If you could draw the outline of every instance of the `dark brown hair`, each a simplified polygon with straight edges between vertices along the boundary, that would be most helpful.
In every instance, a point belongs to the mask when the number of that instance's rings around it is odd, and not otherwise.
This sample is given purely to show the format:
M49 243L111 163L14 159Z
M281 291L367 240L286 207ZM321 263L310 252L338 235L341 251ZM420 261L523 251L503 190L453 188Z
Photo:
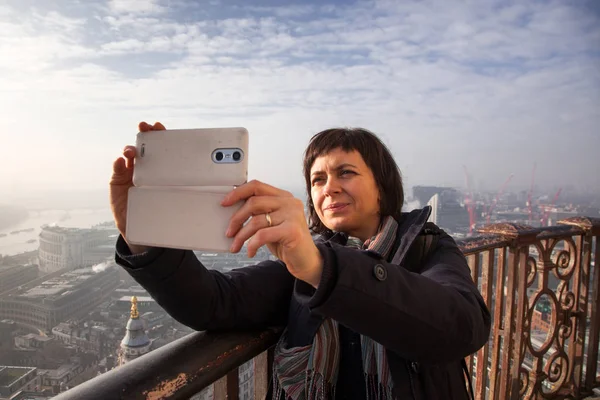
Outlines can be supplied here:
M315 210L311 195L311 185L310 172L314 162L317 158L339 148L347 152L358 151L373 174L380 194L380 212L382 216L392 215L398 221L404 201L404 193L400 171L391 153L385 144L373 133L363 128L332 128L320 132L313 136L304 154L303 168L307 192L307 205L309 217L309 228L316 233L325 233L330 231L320 220Z

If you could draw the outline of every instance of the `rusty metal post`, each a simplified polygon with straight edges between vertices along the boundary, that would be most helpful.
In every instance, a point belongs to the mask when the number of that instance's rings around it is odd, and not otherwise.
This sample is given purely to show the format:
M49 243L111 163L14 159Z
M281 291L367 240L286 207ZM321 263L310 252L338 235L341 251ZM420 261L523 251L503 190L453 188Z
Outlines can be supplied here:
M579 368L574 377L576 386L574 395L578 395L582 392L589 394L596 385L598 354L598 349L600 338L600 269L597 264L600 257L600 218L575 217L559 221L559 224L575 226L583 230L585 234L578 242L581 246L581 276L580 294L576 299L578 303L578 321L577 340L574 344L576 355L581 357L578 364ZM582 370L586 333L586 321L589 317L590 321L589 340L587 348L587 360L585 367L585 378ZM595 271L591 270L591 256L593 249L593 240L595 236ZM591 303L591 315L588 315L588 298ZM594 280L590 282L593 273Z
M526 311L528 307L528 301L526 292L527 282L527 270L526 266L529 253L529 246L535 239L535 234L532 241L523 240L532 237L523 235L516 241L514 248L509 248L509 276L512 268L514 268L513 276L517 281L512 283L517 290L516 302L514 305L516 308L513 321L515 322L515 329L512 333L514 343L511 356L512 362L510 366L511 376L509 398L514 399L518 399L520 390L520 374L522 359L523 328L525 324Z
M490 381L490 388L489 390L491 399L499 399L498 395L500 383L502 379L503 372L500 368L501 346L501 340L504 333L503 318L505 306L505 283L506 248L502 247L498 252L498 260L496 266L496 276L495 289L492 332L493 337L491 362ZM485 397L480 398L484 399Z
M473 282L478 287L480 258L480 254L481 253L477 252L466 256L469 267L471 271L471 275ZM474 356L472 355L468 355L465 360L467 364L469 372L472 376L473 370Z
M239 368L232 369L227 375L227 400L239 400Z
M214 382L213 389L213 398L216 399L225 399L227 395L227 376L223 376L223 377Z
M576 240L576 249L575 253L577 257L575 261L575 268L573 276L571 280L575 302L573 315L571 317L573 322L574 332L569 341L568 357L570 361L568 374L572 377L571 392L576 397L580 395L581 387L581 377L583 361L583 353L586 331L586 313L589 283L589 277L591 257L589 239L580 234Z
M481 280L481 294L489 308L491 307L492 297L493 278L495 255L495 249L486 251L483 255L483 258ZM477 352L477 366L476 371L475 394L476 399L482 400L485 399L486 385L488 378L488 367L487 369L489 354L489 341Z
M592 287L591 312L590 319L591 323L590 327L588 349L586 368L585 388L588 393L597 385L597 375L600 371L597 370L598 360L598 349L600 345L600 267L598 263L600 260L600 233L594 233L595 239L595 265L594 278Z
M528 226L509 223L502 223L484 227L480 232L500 235L509 239L506 289L506 302L502 333L503 343L501 354L501 370L498 399L515 399L519 398L520 380L522 334L525 321L525 314L528 306L526 293L527 277L527 260L529 253L529 246L534 243L539 231ZM497 285L502 283L497 281Z
M214 389L213 398L216 399L239 400L239 368L235 368L228 372L226 376L224 376L215 382Z
M255 358L254 365L254 399L261 400L266 399L269 390L269 386L271 382L272 376L274 348L273 347L262 353Z

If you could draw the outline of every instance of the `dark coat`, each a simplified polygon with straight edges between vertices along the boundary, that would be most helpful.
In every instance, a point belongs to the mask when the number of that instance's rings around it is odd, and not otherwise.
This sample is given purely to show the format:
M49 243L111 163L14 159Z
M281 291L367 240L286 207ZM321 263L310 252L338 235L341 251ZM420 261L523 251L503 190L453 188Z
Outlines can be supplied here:
M310 343L323 318L331 317L344 327L342 357L355 360L360 353L351 351L359 332L386 346L393 381L395 397L399 399L442 400L468 399L461 361L487 343L491 324L490 313L472 280L466 260L453 239L442 231L436 247L421 266L402 265L410 246L421 231L430 213L430 207L403 214L398 227L399 243L393 253L399 266L382 259L372 252L343 247L344 236L339 234L315 241L324 261L322 278L317 291L304 282L294 279L281 261L265 261L258 264L224 273L204 268L192 251L156 248L139 255L131 255L122 237L117 242L116 260L173 318L196 330L254 329L287 324L290 346ZM356 387L357 363L342 362L338 386Z

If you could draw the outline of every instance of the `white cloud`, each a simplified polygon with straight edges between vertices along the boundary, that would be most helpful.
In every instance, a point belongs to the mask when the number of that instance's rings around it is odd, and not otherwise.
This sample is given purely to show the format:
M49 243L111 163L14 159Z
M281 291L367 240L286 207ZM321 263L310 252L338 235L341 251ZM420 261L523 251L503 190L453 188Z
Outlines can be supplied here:
M160 14L166 11L168 7L161 4L161 1L157 0L110 0L108 4L111 11L116 14L126 13L143 14ZM168 4L168 1L164 2Z
M44 13L37 9L26 16L19 15L13 9L5 8L0 13L0 68L9 77L14 73L42 71L61 61L68 59L86 57L93 57L93 50L80 44L78 38L82 31L86 19L78 18L69 18L55 11Z
M32 18L36 26L40 26L44 29L61 31L66 34L72 34L83 27L86 21L84 18L69 18L55 11L51 11L46 14L42 14L37 11L32 14Z
M273 7L257 6L247 6L242 8L257 13L265 13L274 15L279 17L288 18L292 17L297 18L305 16L314 13L316 10L316 6L308 4L307 5L293 4L291 5L286 5Z
M113 52L118 53L144 51L145 43L137 39L127 39L120 41L107 43L102 45L102 49L109 53Z
M111 2L104 11L94 11L97 32L86 31L83 18L67 17L67 10L15 15L16 11L0 7L0 109L8 116L1 138L23 147L36 140L42 150L32 150L32 160L17 176L10 168L1 168L0 180L19 181L23 186L51 182L62 185L105 185L112 158L134 137L138 119L161 120L171 127L247 125L252 135L251 175L282 185L301 185L299 170L301 151L312 133L332 125L362 125L381 134L397 156L410 184L437 183L462 184L462 164L466 164L493 185L519 169L512 183L527 186L534 158L538 161L539 182L547 185L577 179L590 185L598 180L590 171L600 169L592 150L600 145L596 127L600 124L600 78L597 73L600 32L598 18L558 2L534 3L498 7L486 2L471 2L460 7L446 2L360 2L351 6L248 8L240 17L194 19L179 2ZM3 162L19 162L8 146L0 150ZM42 163L55 169L51 176L41 167Z

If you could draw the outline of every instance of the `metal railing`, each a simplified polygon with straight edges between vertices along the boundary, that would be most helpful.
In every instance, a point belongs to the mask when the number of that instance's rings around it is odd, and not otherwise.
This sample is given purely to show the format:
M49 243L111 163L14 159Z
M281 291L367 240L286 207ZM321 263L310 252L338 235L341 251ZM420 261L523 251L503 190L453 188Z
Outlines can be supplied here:
M460 241L459 246L468 259L472 275L492 313L493 327L488 344L466 360L472 373L475 399L520 399L561 398L580 399L591 393L593 388L600 386L598 359L600 324L600 274L596 263L600 256L600 219L576 217L560 221L558 226L537 229L515 224L495 224L479 230L482 235ZM57 396L55 400L86 399L187 399L214 383L214 399L238 399L238 367L254 357L254 399L263 399L267 392L272 366L272 348L282 330L276 328L260 332L232 333L194 333L84 383Z

